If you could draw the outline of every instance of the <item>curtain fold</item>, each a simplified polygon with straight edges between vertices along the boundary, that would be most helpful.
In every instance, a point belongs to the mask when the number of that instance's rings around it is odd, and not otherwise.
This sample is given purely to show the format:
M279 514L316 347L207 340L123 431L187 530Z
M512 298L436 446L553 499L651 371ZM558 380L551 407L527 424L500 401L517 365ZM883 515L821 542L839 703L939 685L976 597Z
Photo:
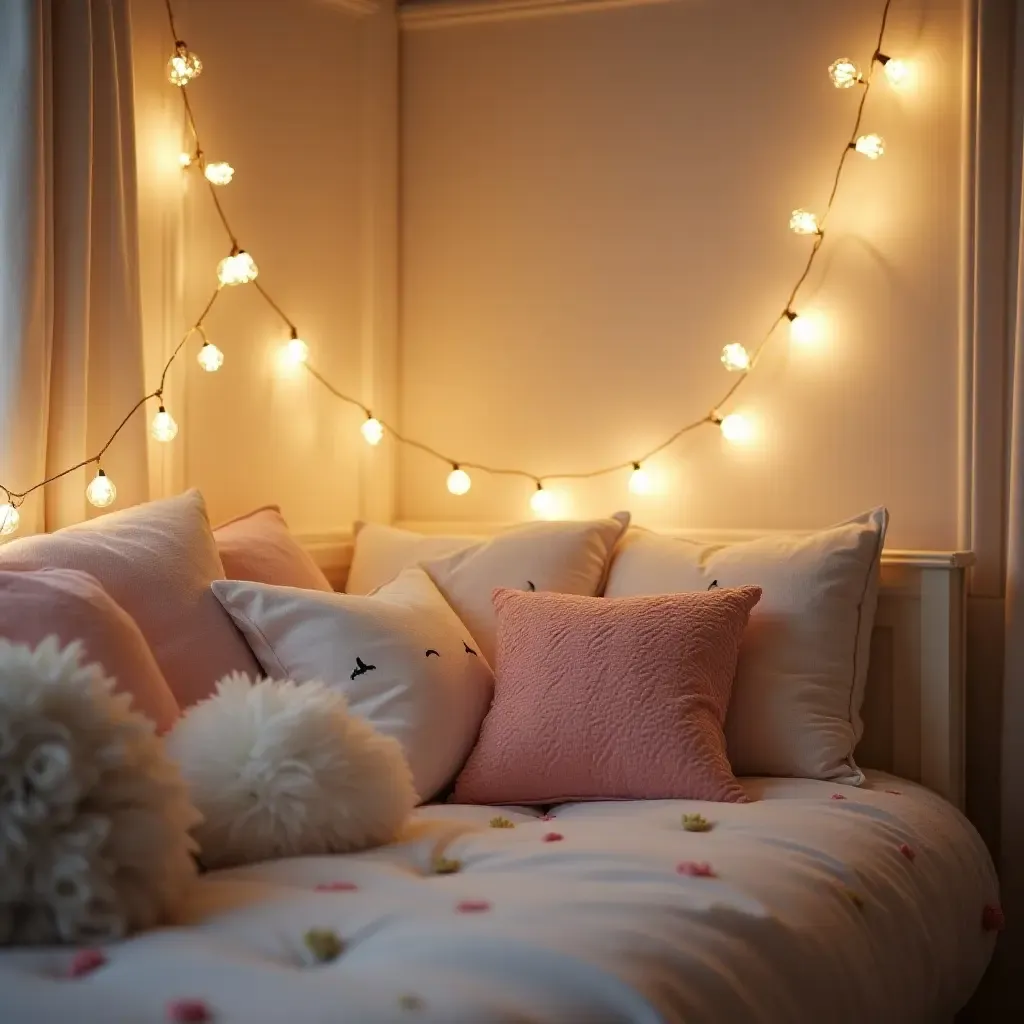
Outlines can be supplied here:
M0 199L0 481L19 491L95 453L144 391L129 0L5 0L0 6ZM58 528L97 512L85 500L85 486L96 470L91 466L29 497L21 509L22 532ZM142 412L121 432L102 464L117 487L119 507L148 498L146 419Z

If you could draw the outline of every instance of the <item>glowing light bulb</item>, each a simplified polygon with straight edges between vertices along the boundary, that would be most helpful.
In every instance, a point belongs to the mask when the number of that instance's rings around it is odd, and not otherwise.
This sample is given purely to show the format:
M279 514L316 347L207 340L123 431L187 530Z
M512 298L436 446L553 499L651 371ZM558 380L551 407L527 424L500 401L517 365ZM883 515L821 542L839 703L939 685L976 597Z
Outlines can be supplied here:
M17 508L12 504L8 502L0 505L0 536L8 536L16 532L20 524L20 514Z
M861 82L863 77L857 64L848 58L844 57L837 60L830 65L828 71L830 78L837 89L848 89Z
M178 432L178 427L176 422L161 404L149 430L153 439L159 442L170 442L175 438Z
M790 229L795 233L801 235L807 235L818 234L820 230L817 216L812 212L801 209L793 210L789 223Z
M721 360L726 369L732 372L744 372L750 369L751 363L750 355L742 344L736 343L726 344L722 351Z
M222 186L229 184L233 180L234 168L226 162L215 162L207 164L204 170L204 174L207 180L215 185Z
M536 514L542 517L546 517L553 512L555 500L552 492L545 490L541 482L538 481L536 488L530 500L530 507Z
M751 442L755 435L754 426L748 418L738 413L733 413L722 418L719 425L723 436L730 443L739 445Z
M185 42L178 39L175 44L175 52L168 61L167 69L169 82L179 87L184 87L201 74L203 69L203 63L197 55L189 51Z
M100 467L96 476L89 484L86 490L87 499L94 507L103 508L110 506L116 499L117 492L114 484Z
M183 151L179 155L179 163L182 169L187 169L193 164L193 155L187 152Z
M384 437L384 427L377 419L371 416L366 419L361 427L361 432L366 442L372 446L378 445Z
M886 148L884 139L875 133L861 136L852 144L854 149L859 153L872 160L878 160L884 153Z
M822 324L820 319L817 315L811 314L800 315L791 310L786 315L790 321L790 337L793 342L803 345L810 345L820 340L822 333Z
M466 494L471 489L471 478L467 473L455 464L452 471L447 478L447 489L454 495L460 496Z
M207 340L205 341L197 357L198 362L202 369L208 372L215 372L223 365L224 359L224 355L222 351Z
M241 285L255 280L258 275L258 268L251 256L243 249L226 257L219 262L217 270L218 279L222 285L227 286Z
M298 366L307 362L309 354L309 348L305 341L297 337L293 337L286 344L283 351L283 359L286 365L291 366Z
M897 89L907 83L911 76L911 68L906 62L898 59L885 58L883 61L880 55L879 60L884 64L884 72L890 84Z
M629 488L630 492L636 495L645 495L650 493L651 487L651 482L649 476L639 463L633 463L633 470L630 477L629 484Z

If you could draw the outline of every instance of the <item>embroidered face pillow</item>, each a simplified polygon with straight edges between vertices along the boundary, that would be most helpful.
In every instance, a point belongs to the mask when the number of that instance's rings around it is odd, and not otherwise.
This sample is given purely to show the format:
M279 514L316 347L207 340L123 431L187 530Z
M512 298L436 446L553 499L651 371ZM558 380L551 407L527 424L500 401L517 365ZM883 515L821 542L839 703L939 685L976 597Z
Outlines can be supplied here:
M248 640L265 673L272 679L319 680L345 694L351 711L402 744L421 801L429 800L451 782L473 745L493 692L493 678L487 662L478 652L469 633L422 569L407 569L373 595L364 597L232 581L219 581L212 589Z

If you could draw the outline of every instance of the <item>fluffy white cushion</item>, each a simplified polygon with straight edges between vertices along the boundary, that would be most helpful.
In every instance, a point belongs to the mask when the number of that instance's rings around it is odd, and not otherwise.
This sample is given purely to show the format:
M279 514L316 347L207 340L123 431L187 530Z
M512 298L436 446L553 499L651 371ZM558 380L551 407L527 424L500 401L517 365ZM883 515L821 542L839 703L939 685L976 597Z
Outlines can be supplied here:
M608 597L704 590L716 579L721 587L760 586L764 594L751 616L743 642L726 725L728 752L735 774L795 776L858 784L864 779L852 756L863 730L861 715L879 583L880 559L889 514L881 507L833 528L807 535L767 537L748 542L720 545L631 530L613 559L606 590Z
M432 798L455 777L473 746L493 693L493 678L485 659L477 652L470 634L422 569L408 569L369 598L234 581L218 581L213 590L246 637L268 677L300 681L321 680L347 697L351 711L401 743L413 773L416 789L423 802Z
M61 650L53 636L34 649L0 640L0 943L98 942L118 939L131 932L160 924L178 903L196 871L189 829L198 819L176 765L167 756L150 720L130 709L130 695L117 693L98 665L81 666L81 644L74 643Z
M169 750L179 762L204 821L194 830L205 867L220 867L281 857L355 851L392 841L415 805L415 790L399 744L349 712L343 695L318 683L260 681L254 684L245 675L235 674L219 682L216 693L188 711L166 738Z

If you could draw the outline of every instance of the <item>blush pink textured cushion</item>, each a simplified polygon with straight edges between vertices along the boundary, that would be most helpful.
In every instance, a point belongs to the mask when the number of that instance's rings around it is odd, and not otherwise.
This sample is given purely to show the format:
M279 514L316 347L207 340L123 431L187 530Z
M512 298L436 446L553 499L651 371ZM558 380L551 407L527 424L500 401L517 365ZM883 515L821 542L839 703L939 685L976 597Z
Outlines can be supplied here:
M643 799L674 798L742 802L747 798L728 765L723 730L740 643L750 612L761 596L757 587L616 600L500 589L493 596L498 626L495 696L478 741L457 781L454 797L457 802L509 804L551 803L584 799Z
M82 641L85 663L99 663L107 675L115 680L117 690L131 695L133 707L154 722L159 732L167 731L179 716L178 706L140 630L128 614L105 592L96 579L86 573L62 569L43 569L29 572L0 572L0 636L12 642L34 647L49 636L56 635L62 647L73 641Z
M174 497L125 509L49 534L25 538L0 547L0 570L26 571L50 567L76 569L93 575L117 604L132 617L143 634L181 709L213 693L217 681L234 670L259 675L259 664L209 587L213 581L224 577L201 493L193 490Z
M267 506L221 525L213 531L225 577L230 580L253 582L327 592L332 590L330 583L309 554L296 541L277 506Z

